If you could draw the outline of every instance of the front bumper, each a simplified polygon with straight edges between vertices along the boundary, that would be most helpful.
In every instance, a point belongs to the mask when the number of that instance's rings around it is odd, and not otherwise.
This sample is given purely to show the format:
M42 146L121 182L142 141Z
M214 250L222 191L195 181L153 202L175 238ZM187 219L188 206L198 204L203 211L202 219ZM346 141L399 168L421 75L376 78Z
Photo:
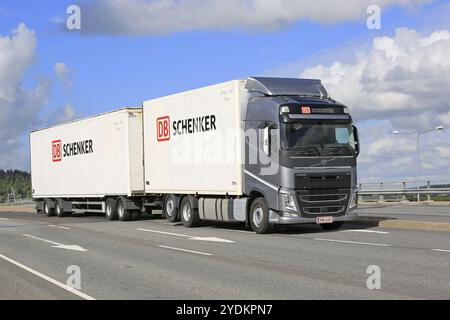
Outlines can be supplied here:
M299 217L285 216L280 215L278 212L271 210L269 214L269 223L278 224L316 224L316 218L309 218L298 216ZM340 222L353 221L357 219L357 208L356 206L352 208L349 208L345 215L333 217L333 222ZM320 216L325 216L323 215L317 215Z

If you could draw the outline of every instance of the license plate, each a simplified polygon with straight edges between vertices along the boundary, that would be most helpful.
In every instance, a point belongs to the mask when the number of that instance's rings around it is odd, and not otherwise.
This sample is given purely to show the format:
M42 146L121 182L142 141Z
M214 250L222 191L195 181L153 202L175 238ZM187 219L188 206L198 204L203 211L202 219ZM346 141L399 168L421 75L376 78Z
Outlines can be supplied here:
M333 217L331 216L325 216L323 217L317 217L316 219L316 223L319 224L326 224L333 223Z

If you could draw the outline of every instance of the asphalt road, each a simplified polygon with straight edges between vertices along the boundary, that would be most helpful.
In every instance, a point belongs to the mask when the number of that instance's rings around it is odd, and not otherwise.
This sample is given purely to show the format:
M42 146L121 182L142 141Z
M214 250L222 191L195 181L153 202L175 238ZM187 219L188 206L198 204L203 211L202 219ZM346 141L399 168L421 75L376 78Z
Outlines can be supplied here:
M404 204L375 203L371 204L359 205L358 215L365 217L381 217L398 219L409 220L443 222L450 222L450 205L428 205Z
M147 216L132 222L110 222L99 216L81 216L60 218L28 213L0 212L0 299L259 299L450 299L450 234L446 232L414 231L386 229L365 225L349 224L340 231L324 232L319 226L307 225L286 228L269 235L257 235L244 229L241 225L213 224L191 229ZM367 289L368 269L372 265L379 266L381 273L381 289ZM78 266L80 271L80 287L77 291L64 286L71 275L67 273L69 266Z

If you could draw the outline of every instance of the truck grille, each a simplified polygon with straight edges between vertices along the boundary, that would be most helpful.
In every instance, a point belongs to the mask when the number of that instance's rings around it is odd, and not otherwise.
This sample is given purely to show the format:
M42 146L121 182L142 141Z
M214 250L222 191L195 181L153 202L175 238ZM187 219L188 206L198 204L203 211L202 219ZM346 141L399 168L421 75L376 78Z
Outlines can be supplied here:
M315 173L310 173L306 174L297 174L295 178L295 188L298 190L307 190L332 189L351 188L351 173L329 173L325 174Z
M349 200L350 194L350 189L317 189L315 190L302 190L297 192L297 196L301 209L302 216L309 218L325 215L340 216L345 215Z
M340 194L335 194L315 195L300 195L301 202L302 201L308 203L318 203L322 202L339 201L347 200L348 194L342 193Z

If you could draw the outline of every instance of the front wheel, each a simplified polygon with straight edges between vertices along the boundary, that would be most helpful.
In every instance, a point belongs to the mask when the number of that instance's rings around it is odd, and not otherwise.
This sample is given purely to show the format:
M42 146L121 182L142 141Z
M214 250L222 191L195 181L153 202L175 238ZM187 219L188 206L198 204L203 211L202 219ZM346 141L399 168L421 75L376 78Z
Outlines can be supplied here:
M262 234L269 233L273 231L273 225L269 223L269 210L266 203L265 199L263 197L259 197L254 200L251 205L250 210L250 223L253 230L255 232L258 234Z

